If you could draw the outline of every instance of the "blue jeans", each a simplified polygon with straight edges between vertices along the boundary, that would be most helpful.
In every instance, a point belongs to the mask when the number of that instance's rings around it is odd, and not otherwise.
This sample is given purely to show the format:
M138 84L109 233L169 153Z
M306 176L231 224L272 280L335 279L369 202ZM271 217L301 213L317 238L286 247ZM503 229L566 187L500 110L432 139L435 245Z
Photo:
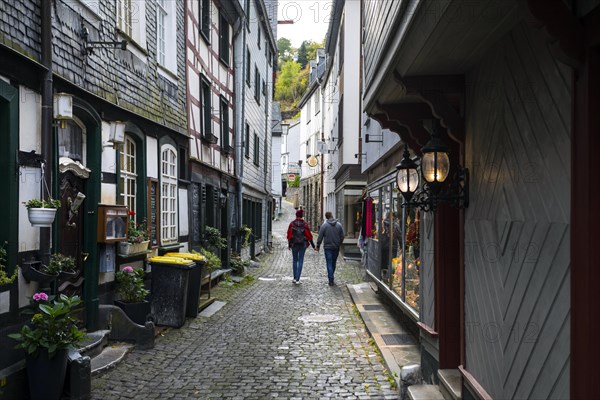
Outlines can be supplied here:
M334 282L334 275L336 267L336 263L339 253L339 249L324 249L324 252L326 261L329 284Z
M293 264L293 279L299 282L301 274L303 265L304 256L306 251L306 246L292 246Z

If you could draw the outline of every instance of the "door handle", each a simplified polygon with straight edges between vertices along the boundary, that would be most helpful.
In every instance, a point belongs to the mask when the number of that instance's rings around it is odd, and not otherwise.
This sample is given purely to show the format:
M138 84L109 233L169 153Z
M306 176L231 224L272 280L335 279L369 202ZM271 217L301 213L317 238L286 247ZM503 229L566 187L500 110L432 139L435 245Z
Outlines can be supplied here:
M89 255L89 253L83 252L82 253L84 263L87 259Z

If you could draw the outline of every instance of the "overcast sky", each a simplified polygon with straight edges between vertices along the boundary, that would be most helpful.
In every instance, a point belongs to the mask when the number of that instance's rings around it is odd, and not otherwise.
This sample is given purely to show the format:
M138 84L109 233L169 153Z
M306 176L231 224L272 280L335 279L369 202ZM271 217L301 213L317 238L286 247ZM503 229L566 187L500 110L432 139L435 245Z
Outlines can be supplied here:
M328 29L329 19L333 4L332 0L279 0L278 20L295 20L292 25L278 24L278 38L284 37L290 39L293 47L298 48L304 40L311 40L316 42L320 42L324 39Z

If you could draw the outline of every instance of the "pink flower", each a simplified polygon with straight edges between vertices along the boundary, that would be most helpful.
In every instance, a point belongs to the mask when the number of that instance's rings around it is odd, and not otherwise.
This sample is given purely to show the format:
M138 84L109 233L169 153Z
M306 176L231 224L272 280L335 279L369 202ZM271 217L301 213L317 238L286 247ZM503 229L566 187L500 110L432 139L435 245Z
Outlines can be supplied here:
M130 266L126 266L123 268L123 272L130 273L134 271L134 269Z
M36 293L33 295L33 299L36 301L47 301L48 299L48 295L42 292L38 293Z

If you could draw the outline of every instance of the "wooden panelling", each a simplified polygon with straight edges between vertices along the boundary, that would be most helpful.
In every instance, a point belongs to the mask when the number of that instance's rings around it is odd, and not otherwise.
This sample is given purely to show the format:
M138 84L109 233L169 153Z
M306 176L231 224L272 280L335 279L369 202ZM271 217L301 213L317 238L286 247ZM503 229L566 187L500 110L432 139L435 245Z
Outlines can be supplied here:
M434 246L433 219L431 213L421 213L423 221L421 231L421 265L420 269L421 273L421 303L420 318L422 322L432 328L437 329L435 325L434 286Z
M395 32L394 26L401 13L401 6L404 1L374 0L363 1L364 41L364 64L365 78L366 82L370 82L377 67L384 54L385 49L391 33Z
M466 213L465 234L465 367L492 396L499 399L566 398L569 391L570 317L570 116L571 71L553 58L540 32L521 23L496 45L467 77L469 91L467 101L467 163L471 170L471 204Z

